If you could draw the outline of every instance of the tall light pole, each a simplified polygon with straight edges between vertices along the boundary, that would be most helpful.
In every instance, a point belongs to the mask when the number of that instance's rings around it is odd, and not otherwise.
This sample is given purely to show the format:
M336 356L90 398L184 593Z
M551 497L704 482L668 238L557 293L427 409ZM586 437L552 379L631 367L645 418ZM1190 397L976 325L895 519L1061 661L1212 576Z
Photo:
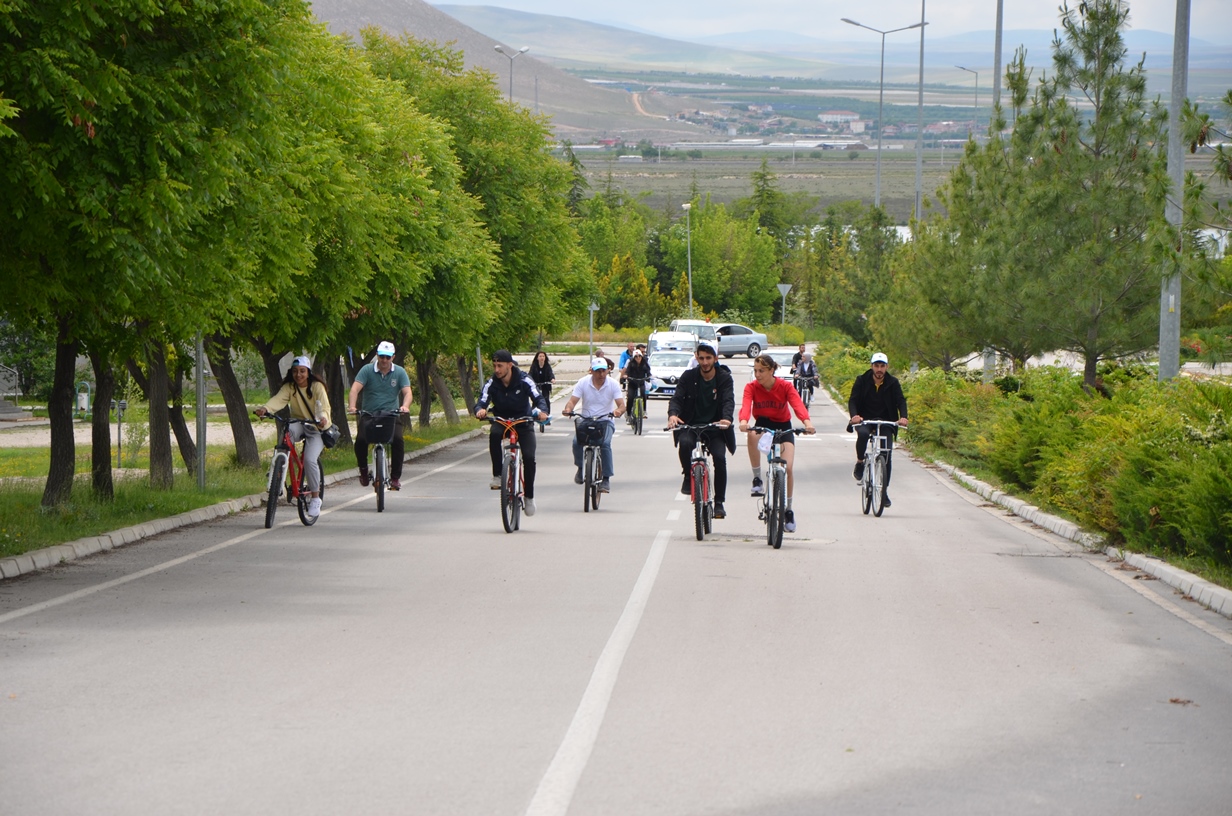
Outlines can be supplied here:
M880 206L881 172L882 135L884 130L884 123L882 114L884 93L884 60L885 38L888 34L912 29L921 28L928 23L923 22L885 31L864 25L848 18L840 18L843 22L881 34L881 52L879 90L878 125L878 149L876 163L875 207Z
M974 74L975 78L975 88L973 108L973 121L972 132L978 130L978 77L979 75L977 71L956 65L955 67L963 71Z
M921 0L920 50L919 60L917 119L916 160L915 185L915 205L914 210L915 218L919 221L923 221L922 208L922 179L923 159L922 154L924 121L923 116L924 43L925 31L925 0Z
M690 215L691 207L691 202L681 204L686 213L687 256L689 311L689 318L694 317L693 302L693 293L691 271L691 219Z
M508 100L512 102L513 82L513 61L515 58L529 50L529 46L525 46L515 52L506 51L501 45L495 45L494 50L500 53L508 58L510 62L509 91Z

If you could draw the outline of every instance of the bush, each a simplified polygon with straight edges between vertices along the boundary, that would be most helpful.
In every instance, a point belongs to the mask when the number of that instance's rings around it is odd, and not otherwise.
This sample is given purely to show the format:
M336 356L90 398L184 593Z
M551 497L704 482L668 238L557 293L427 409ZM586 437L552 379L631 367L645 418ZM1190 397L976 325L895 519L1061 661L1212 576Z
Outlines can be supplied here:
M784 324L774 324L761 329L767 336L770 345L783 345L796 346L806 341L804 330L796 326Z

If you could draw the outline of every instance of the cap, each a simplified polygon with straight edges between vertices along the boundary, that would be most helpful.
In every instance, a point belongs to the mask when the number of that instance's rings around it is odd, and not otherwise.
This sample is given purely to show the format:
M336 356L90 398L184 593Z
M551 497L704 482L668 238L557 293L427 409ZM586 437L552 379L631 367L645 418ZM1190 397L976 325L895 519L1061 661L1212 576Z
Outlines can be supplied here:
M592 359L591 369L592 371L603 370L607 370L608 366L606 360L599 358Z
M888 366L888 358L884 353L878 352L873 354L871 359L871 363L886 363Z
M717 356L714 347L707 343L699 343L696 348L696 353L705 352L713 356Z
M387 341L383 341L378 344L377 351L377 356L388 356L392 357L395 352L395 348L392 342Z
M292 367L300 366L311 369L312 365L311 362L307 356L296 356L292 362Z
M509 351L504 349L495 351L492 358L494 362L509 363L513 363L514 359Z
M643 351L640 349L635 349L634 353L633 351L633 356L638 357L643 356Z

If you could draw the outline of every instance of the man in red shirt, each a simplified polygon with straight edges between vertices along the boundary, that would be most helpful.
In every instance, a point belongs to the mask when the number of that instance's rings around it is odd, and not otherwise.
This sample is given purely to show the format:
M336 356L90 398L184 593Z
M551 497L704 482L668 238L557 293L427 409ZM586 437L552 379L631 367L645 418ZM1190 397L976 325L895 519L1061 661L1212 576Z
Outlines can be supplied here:
M754 361L754 379L746 385L739 414L739 427L741 431L749 431L747 444L753 475L751 496L759 496L764 494L760 465L760 452L757 445L758 434L748 430L752 425L779 430L792 429L791 415L792 411L803 423L806 434L816 433L809 414L792 383L774 376L778 365L769 355L763 354ZM793 470L794 458L794 433L779 437L787 473L787 502L783 528L788 532L794 532L796 528L792 503L794 480Z

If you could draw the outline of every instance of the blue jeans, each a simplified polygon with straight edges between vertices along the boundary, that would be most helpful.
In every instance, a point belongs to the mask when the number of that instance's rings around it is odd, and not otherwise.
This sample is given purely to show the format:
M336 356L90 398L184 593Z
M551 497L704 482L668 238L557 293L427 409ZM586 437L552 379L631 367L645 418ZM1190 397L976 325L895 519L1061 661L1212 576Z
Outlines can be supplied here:
M604 422L605 427L603 440L600 445L601 461L603 469L604 479L614 476L611 442L614 430L614 424L610 422ZM583 462L583 446L579 443L575 433L572 444L574 462L576 467L580 470Z

